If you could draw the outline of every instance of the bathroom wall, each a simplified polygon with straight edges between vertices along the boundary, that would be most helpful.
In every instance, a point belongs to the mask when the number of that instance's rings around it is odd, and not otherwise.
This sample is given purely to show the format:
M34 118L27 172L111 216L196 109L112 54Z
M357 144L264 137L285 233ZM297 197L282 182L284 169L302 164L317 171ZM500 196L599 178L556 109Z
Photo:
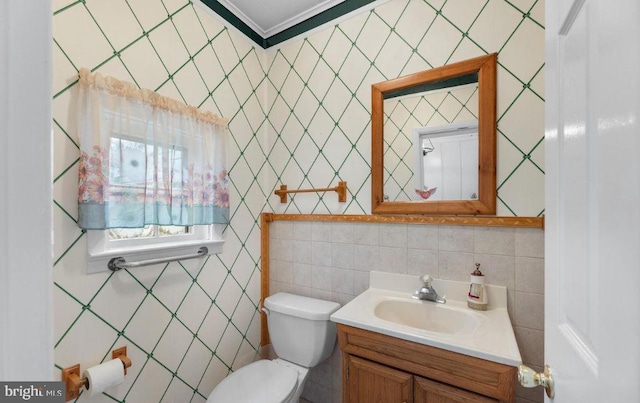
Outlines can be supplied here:
M335 301L344 304L369 287L369 272L373 270L416 275L416 289L421 285L417 276L428 273L435 278L468 282L476 263L480 263L487 283L507 287L510 316L524 363L540 371L544 363L544 238L542 229L404 224L392 224L309 222L276 221L270 224L270 293L287 292ZM339 402L341 394L341 357L337 347L332 357L312 370L303 397L312 402ZM517 388L518 403L542 402L542 390Z
M335 186L339 180L347 181L349 196L346 203L338 203L334 193L320 198L307 194L296 195L288 204L280 204L275 196L270 196L270 207L277 212L370 214L371 187L370 182L370 85L381 81L493 52L498 52L497 86L498 138L497 181L498 185L497 215L538 216L544 211L544 153L542 141L544 132L544 0L503 1L423 0L392 0L370 10L293 39L276 48L269 48L268 92L270 101L268 158L270 167L269 190L285 183L290 189Z
M262 127L267 107L264 96L264 52L243 36L225 27L218 18L186 0L54 0L53 32L54 197L54 279L55 365L58 370L80 362L83 369L110 358L110 351L125 344L134 363L123 384L96 398L81 397L79 401L152 403L163 402L204 402L215 385L259 347L259 264L260 254L258 218L266 199L260 184L263 180ZM229 124L231 163L231 225L226 229L224 251L205 260L192 260L112 273L86 274L86 235L76 225L77 164L79 153L73 125L74 95L77 69L87 67L103 74L131 82L228 118Z
M349 183L347 203L338 203L336 193L295 195L284 205L274 195L269 197L269 207L276 213L371 214L370 155L370 86L374 83L488 53L498 52L498 181L498 215L537 216L544 213L544 0L470 2L459 0L392 0L365 12L361 12L267 50L269 59L268 86L270 104L268 150L270 191L285 183L290 189L335 186L339 180ZM511 319L524 361L540 371L543 361L543 230L527 229L414 225L274 222L271 231L271 292L290 291L345 303L366 288L369 270L389 270L466 281L476 262L481 263L490 283L508 286ZM303 396L311 402L340 402L340 358L337 350L332 358L313 370ZM542 391L517 389L518 402L542 402Z
M498 214L534 216L543 212L543 47L544 3L539 0L468 2L457 0L394 0L282 44L278 48L263 51L216 16L185 0L53 0L54 254L55 366L59 369L78 363L87 368L105 359L113 348L126 344L134 363L124 384L91 401L187 401L202 402L215 385L259 346L259 215L261 211L370 214L370 84L489 52L499 51ZM231 187L231 225L226 229L224 253L202 261L193 260L109 274L86 275L86 235L75 225L78 148L73 126L73 105L76 74L79 67L87 67L217 113L230 119ZM314 294L344 302L366 285L355 260L361 261L359 242L324 228L321 251L316 251L320 271L309 279L304 269L290 282L292 257L273 252L273 290L302 285ZM406 250L407 263L437 250L439 275L461 276L475 255L508 256L483 263L483 267L495 266L537 279L519 284L538 284L537 288L519 290L515 279L511 289L512 313L518 314L518 296L529 302L541 301L539 255L530 261L514 252L489 253L474 249L483 237L473 228L473 250L460 251L431 246L425 249L395 243L401 228L376 226L365 231L378 233L377 246L387 259ZM305 396L318 403L336 401L336 357L313 372ZM339 204L335 195L296 195L289 204L280 205L272 192L282 182L291 188L332 186L339 180L349 181L348 203ZM515 327L521 345L541 345L540 314L531 314ZM333 254L345 254L353 245L353 267L333 267ZM284 226L282 238L308 235L302 223L293 228ZM524 353L527 362L542 365L540 348ZM407 226L407 233L433 227ZM514 249L518 237L514 229Z

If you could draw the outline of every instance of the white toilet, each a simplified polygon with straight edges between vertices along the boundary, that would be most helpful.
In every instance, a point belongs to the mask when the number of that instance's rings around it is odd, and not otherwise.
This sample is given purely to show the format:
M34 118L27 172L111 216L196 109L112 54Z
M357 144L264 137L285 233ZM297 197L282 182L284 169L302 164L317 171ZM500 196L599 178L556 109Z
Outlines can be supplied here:
M207 403L295 403L299 401L309 369L313 367L331 355L336 339L336 325L328 319L340 306L338 303L285 293L279 293L266 298L263 309L267 315L269 333L272 345L279 358L272 360L260 360L245 366L234 372L226 378L216 387L208 398Z

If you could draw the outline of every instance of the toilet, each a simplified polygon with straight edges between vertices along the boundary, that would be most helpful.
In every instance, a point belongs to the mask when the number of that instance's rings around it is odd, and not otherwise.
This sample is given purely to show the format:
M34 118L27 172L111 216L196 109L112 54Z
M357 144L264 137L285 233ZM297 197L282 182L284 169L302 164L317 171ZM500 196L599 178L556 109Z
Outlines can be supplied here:
M278 358L273 360L262 360L256 361L237 370L220 382L209 396L207 403L297 403L302 393L309 370L331 355L336 339L336 325L328 319L341 306L337 303L286 293L278 293L265 299L263 310L267 316L270 340Z

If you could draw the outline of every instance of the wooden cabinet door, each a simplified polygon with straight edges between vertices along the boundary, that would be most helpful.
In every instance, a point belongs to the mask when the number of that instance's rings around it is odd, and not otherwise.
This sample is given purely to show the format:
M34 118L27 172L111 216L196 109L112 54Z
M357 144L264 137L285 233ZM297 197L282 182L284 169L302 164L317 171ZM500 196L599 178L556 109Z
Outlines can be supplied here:
M411 403L413 400L413 375L393 369L373 362L349 355L346 356L347 372L347 383L344 387L348 388L348 397L345 401L349 403Z
M497 400L480 395L438 382L415 376L414 379L414 403L497 403Z

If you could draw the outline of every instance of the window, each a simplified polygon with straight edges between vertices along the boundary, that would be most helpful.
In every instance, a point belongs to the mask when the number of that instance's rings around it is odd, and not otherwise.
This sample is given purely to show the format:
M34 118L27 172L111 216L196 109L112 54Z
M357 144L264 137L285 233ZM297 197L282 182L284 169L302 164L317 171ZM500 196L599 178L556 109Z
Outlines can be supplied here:
M113 228L108 230L110 240L131 240L135 239L143 241L160 242L165 239L178 238L182 236L188 235L193 231L193 227L183 226L174 226L148 225L142 228Z
M209 225L170 225L148 224L141 227L120 227L87 231L89 246L89 273L106 271L110 260L115 257L124 257L126 261L154 259L195 253L198 247L205 246L209 249L209 254L221 252L222 245L221 228L216 231ZM164 172L174 179L173 183L182 183L182 171L188 168L183 164L183 155L186 162L187 149L167 148L146 144L130 135L113 132L110 139L110 154L109 184L115 197L133 197L137 199L143 198L156 180L164 181ZM182 186L169 188L172 198L181 199ZM163 167L163 161L168 161L167 167ZM127 215L123 210L115 213ZM168 158L162 158L164 152ZM157 161L156 165L148 161ZM142 123L137 121L138 126Z
M87 230L89 246L89 272L106 271L106 263L113 257L124 257L126 261L153 259L194 253L201 246L206 246L211 254L221 251L221 229L228 223L229 211L226 138L226 121L212 114L121 81L82 69L80 73L78 105L78 127L81 151L78 188L79 226Z

